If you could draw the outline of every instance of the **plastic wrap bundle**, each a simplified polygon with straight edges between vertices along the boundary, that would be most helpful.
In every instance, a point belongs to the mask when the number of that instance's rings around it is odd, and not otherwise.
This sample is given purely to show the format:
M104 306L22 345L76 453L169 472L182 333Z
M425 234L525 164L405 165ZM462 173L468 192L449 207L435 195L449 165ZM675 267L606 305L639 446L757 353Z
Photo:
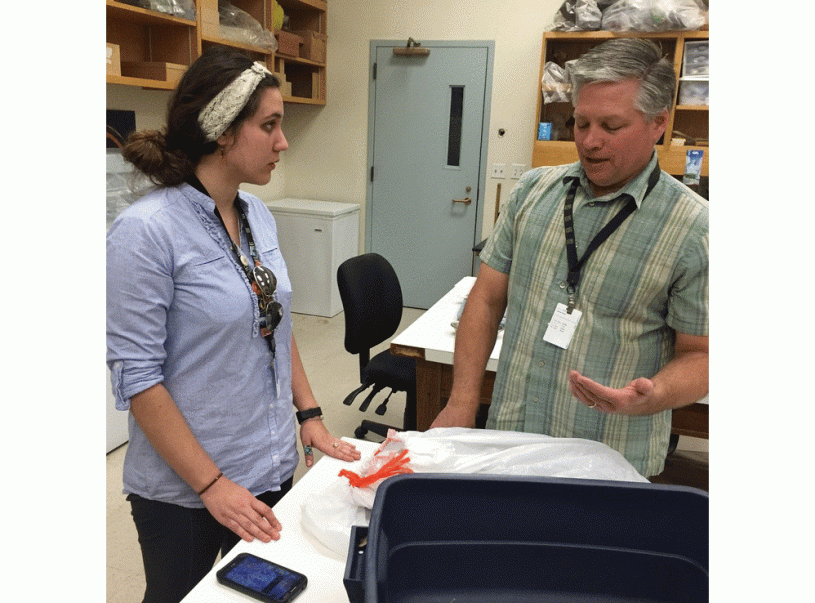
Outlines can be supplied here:
M697 30L706 25L708 21L706 0L566 0L555 15L549 30L562 32L599 30L616 31L635 31L652 32L682 30Z
M571 85L569 81L567 70L556 63L552 62L547 62L544 66L544 71L541 83L541 90L544 103L563 102L569 102L571 99Z
M277 41L272 33L264 29L260 23L249 14L228 2L221 0L219 4L219 12L220 32L223 37L230 40L247 44L261 48L269 52L275 52L277 48Z
M452 428L437 428L424 432L396 432L392 430L372 458L366 462L360 475L344 468L322 493L310 498L302 505L302 524L305 532L339 555L344 556L347 552L352 525L368 525L377 488L388 477L405 473L438 473L562 477L639 482L648 482L621 454L600 442L571 438L556 438L537 434L476 429Z
M554 17L551 29L555 31L581 31L600 30L602 21L602 11L615 0L567 0L560 8Z
M619 0L603 11L602 29L610 31L636 31L651 32L685 30L698 30L707 23L706 11L694 0Z

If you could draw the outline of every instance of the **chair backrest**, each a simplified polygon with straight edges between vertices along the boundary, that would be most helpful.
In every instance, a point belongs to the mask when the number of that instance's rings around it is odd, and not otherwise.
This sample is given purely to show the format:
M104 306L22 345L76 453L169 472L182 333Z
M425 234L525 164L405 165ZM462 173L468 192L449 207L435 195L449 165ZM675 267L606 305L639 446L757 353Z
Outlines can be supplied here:
M395 333L400 323L403 310L403 297L398 278L391 264L383 257L375 253L367 253L344 261L339 267L337 274L338 287L345 315L345 333L344 346L349 353L360 354L360 363L361 367L369 361L369 349L385 341Z

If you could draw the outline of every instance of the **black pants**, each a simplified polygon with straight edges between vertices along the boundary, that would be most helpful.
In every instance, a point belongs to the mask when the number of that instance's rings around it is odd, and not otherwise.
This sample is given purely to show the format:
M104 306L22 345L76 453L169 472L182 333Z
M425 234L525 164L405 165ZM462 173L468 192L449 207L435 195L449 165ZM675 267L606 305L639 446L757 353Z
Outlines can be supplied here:
M212 568L219 552L223 555L229 552L240 539L236 534L216 521L207 509L187 508L168 503L148 500L131 493L126 499L131 503L131 513L134 519L142 552L146 582L146 589L143 603L178 603ZM264 493L256 497L271 508L292 488L293 478L282 484L280 491Z

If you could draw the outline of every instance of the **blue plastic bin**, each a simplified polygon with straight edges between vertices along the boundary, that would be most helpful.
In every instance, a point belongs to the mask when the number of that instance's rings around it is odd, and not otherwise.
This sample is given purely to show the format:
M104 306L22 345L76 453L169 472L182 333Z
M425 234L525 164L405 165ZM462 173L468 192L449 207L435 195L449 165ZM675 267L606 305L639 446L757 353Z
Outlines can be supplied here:
M351 603L402 603L511 601L515 603L536 602L690 602L708 601L708 494L692 488L651 484L569 479L474 475L414 474L393 477L379 485L365 542L360 547L363 530L355 531L350 542L345 584Z

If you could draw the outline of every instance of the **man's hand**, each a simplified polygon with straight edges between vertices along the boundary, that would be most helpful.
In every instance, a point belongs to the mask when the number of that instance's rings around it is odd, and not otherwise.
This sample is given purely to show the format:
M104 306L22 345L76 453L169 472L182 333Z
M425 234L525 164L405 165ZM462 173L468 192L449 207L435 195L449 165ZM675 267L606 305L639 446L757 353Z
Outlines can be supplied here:
M708 336L695 336L677 332L674 357L652 378L637 378L621 389L613 389L597 383L575 371L570 371L568 378L570 391L578 400L597 411L627 415L647 415L692 404L708 393Z
M461 406L448 403L436 417L429 428L444 427L460 427L471 428L475 427L475 414L468 408Z
M654 391L654 382L646 378L639 378L632 381L622 389L614 389L602 385L582 375L576 371L569 371L569 385L571 393L582 403L595 410L601 412L629 415L646 415L660 411L651 404Z

